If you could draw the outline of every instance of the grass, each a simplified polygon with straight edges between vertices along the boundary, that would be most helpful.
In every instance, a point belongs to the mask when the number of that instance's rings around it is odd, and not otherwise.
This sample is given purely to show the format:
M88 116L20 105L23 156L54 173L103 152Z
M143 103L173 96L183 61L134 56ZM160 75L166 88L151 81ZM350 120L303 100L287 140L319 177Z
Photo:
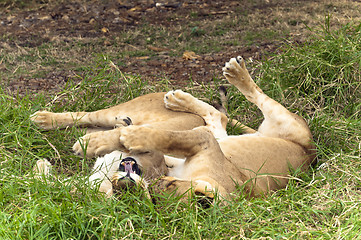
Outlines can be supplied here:
M29 115L40 109L49 109L55 111L95 110L128 100L145 93L170 89L166 81L152 86L140 76L125 75L118 71L109 57L100 55L91 67L82 69L84 74L69 82L63 90L55 95L43 95L14 97L0 91L0 202L0 239L169 239L255 239L259 238L282 239L358 239L361 230L360 197L361 182L360 147L361 126L360 115L361 108L360 73L361 34L360 25L348 24L336 30L330 30L327 20L322 31L313 30L314 37L302 45L283 46L283 52L258 63L254 63L250 69L259 85L271 96L302 116L309 122L318 148L318 164L308 172L295 175L286 188L263 198L246 200L240 195L227 206L216 205L208 209L198 207L192 203L179 203L175 197L164 197L155 205L142 197L139 193L127 194L120 199L107 199L84 184L93 163L72 154L71 145L82 132L74 128L63 131L40 132L29 120ZM230 115L254 127L261 122L261 114L232 88L229 88L229 109ZM36 160L48 158L55 166L53 179L43 181L33 177L31 169ZM191 84L187 88L190 92L204 100L211 102L217 98L216 86L226 83L221 79L214 79L214 86L197 87ZM75 184L79 190L77 195L71 193L71 184ZM195 29L192 34L202 34L201 29ZM228 129L235 134L238 129ZM39 49L40 53L47 49Z

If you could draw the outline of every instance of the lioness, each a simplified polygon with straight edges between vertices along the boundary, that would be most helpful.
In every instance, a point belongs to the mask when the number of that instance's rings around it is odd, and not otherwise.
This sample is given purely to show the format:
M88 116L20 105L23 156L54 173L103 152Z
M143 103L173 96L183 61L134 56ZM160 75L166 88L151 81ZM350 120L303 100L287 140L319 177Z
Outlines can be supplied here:
M248 100L257 105L262 112L265 119L255 133L236 136L228 136L226 131L227 117L211 106L180 90L143 96L112 108L91 113L62 113L36 112L31 119L44 129L69 126L75 124L97 125L105 127L119 126L112 130L87 134L76 143L73 148L76 153L83 154L86 146L86 155L91 156L107 154L97 159L91 181L101 180L100 190L110 195L117 189L123 187L125 183L134 182L146 188L148 183L157 179L152 186L154 192L173 191L187 198L190 194L185 194L191 189L197 194L212 198L216 192L223 198L229 198L238 186L243 186L249 194L254 196L285 187L288 181L290 168L306 170L315 157L311 133L305 121L299 116L292 113L262 92L250 76L241 57L230 59L223 69L223 73L229 82L238 88Z

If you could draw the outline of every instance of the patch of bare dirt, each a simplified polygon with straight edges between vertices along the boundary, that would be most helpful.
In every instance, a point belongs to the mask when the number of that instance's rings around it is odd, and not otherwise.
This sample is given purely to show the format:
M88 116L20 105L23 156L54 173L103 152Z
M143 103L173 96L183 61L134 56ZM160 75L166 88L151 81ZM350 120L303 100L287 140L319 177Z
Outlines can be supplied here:
M101 44L106 48L111 48L120 33L143 31L140 27L146 24L173 30L189 24L195 20L205 26L211 26L222 21L229 22L233 19L238 19L243 25L225 26L235 29L217 37L219 44L229 41L235 41L239 39L242 43L223 47L221 51L211 51L202 54L196 52L193 57L186 57L183 52L175 53L166 46L144 45L142 41L134 43L119 44L117 51L122 52L130 48L139 49L145 49L153 53L148 56L124 56L122 60L125 64L117 65L121 71L139 74L148 79L154 80L165 77L178 86L183 86L191 79L196 82L210 82L214 76L220 76L220 70L226 60L239 54L257 61L264 56L277 51L284 38L297 42L304 42L307 37L308 29L305 24L312 27L321 23L327 14L331 14L335 20L331 23L337 25L354 20L359 20L360 3L356 1L310 1L306 0L292 1L271 0L239 1L205 0L195 1L157 0L79 1L65 1L51 2L46 4L36 3L23 9L19 9L14 6L3 6L0 10L0 32L6 37L0 38L0 47L4 49L36 48L45 43L71 42L75 39L102 39ZM33 77L27 74L22 76L12 75L10 69L0 60L0 68L3 78L8 82L8 90L23 93L30 90L58 91L74 73L74 69L46 68L46 76L38 77ZM90 52L78 57L77 64L86 66ZM270 37L265 36L268 30L281 36ZM253 38L247 40L246 36L251 30ZM44 70L43 66L28 70L33 72L40 68ZM207 32L201 32L204 38L209 37Z

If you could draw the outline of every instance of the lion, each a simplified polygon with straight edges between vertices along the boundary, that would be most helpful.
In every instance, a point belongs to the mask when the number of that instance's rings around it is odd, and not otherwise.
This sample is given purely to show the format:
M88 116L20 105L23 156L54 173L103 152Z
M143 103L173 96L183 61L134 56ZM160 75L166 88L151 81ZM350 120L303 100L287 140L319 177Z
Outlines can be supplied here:
M146 95L111 108L94 112L54 113L44 111L36 112L30 119L44 129L77 125L95 125L114 129L87 134L78 140L73 147L74 151L87 157L101 156L96 161L93 174L90 178L91 182L100 182L99 190L110 196L126 187L135 185L142 186L149 196L148 188L154 193L172 192L186 200L193 194L200 195L212 200L217 196L224 200L232 198L240 187L246 191L249 196L260 196L285 187L288 182L291 170L299 169L304 172L315 159L315 149L310 129L303 118L289 111L279 103L269 97L258 87L249 74L242 57L231 58L222 70L229 83L233 85L251 102L255 104L262 112L264 119L256 132L245 126L246 134L235 136L228 136L226 126L229 121L226 115L208 104L180 90Z

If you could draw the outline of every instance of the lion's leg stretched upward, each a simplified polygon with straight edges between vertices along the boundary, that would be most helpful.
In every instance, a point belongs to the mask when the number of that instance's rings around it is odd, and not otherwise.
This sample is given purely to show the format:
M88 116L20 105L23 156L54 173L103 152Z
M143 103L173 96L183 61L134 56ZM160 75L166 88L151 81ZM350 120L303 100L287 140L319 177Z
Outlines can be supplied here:
M291 141L301 145L306 149L312 149L312 135L305 121L299 116L292 113L280 104L265 94L263 92L255 83L249 74L242 57L236 57L238 58L233 58L227 63L223 69L224 75L230 83L234 85L249 101L257 105L257 106L262 112L264 116L264 120L257 131L264 136L279 138Z

